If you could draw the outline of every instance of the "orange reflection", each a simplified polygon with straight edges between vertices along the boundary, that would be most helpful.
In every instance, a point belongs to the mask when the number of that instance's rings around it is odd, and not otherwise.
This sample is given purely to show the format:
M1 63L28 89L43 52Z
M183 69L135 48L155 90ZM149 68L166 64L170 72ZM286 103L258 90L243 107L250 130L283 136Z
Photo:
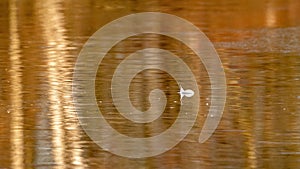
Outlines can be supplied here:
M266 26L268 27L272 27L276 26L277 20L275 9L271 3L268 3L266 9L266 13L265 11L266 15L266 19L265 23L266 21Z

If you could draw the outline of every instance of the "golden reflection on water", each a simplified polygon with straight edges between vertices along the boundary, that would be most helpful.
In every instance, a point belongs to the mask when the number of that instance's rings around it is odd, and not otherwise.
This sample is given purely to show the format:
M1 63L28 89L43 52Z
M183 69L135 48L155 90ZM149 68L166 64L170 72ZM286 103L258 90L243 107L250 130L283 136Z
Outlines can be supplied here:
M266 8L266 26L271 27L277 26L276 25L276 21L277 23L276 19L276 15L275 10L276 9L272 8L272 3L268 3L267 7Z
M24 123L22 107L22 81L21 64L20 56L21 58L20 51L20 43L18 31L18 22L17 13L16 0L10 0L9 3L10 10L9 17L9 28L10 36L9 55L11 67L10 69L11 85L11 99L10 97L12 108L8 110L11 116L11 124L10 128L11 134L10 138L11 142L11 168L24 168L24 140L23 127Z
M299 168L300 136L299 116L300 97L299 74L300 70L299 51L300 44L299 31L300 21L299 17L300 1L295 0L285 1L278 0L242 2L238 0L218 1L161 1L151 0L143 3L135 1L83 1L59 0L29 1L8 0L7 18L1 14L0 37L1 44L7 42L2 32L9 32L8 54L1 56L1 66L8 65L8 74L1 74L2 81L9 81L9 86L0 88L1 92L9 96L7 100L2 98L5 112L9 114L9 135L0 131L0 147L8 147L5 139L9 138L10 150L6 150L10 155L0 157L0 168L147 168ZM86 136L79 126L73 107L71 92L73 66L79 51L88 37L104 24L123 15L144 11L157 11L170 13L187 19L203 30L214 43L222 42L227 45L217 47L226 71L228 86L228 95L226 109L219 127L212 137L205 144L198 144L197 139L207 107L204 101L199 114L199 120L185 140L173 149L159 156L145 159L127 159L110 154L97 146ZM157 86L168 86L174 89L168 77L146 72L134 80L133 89L134 93L133 100L134 104L147 107L147 102L138 101L146 97L143 89L148 89L141 79L162 80ZM204 71L194 60L187 60L195 73ZM109 112L114 108L109 101L103 99L102 103ZM117 130L129 132L135 131L130 127L117 126ZM131 45L119 48L126 54L132 51ZM206 82L199 80L200 87L207 95ZM131 135L145 134L143 128L137 128L136 132ZM154 130L160 131L165 124L154 125ZM151 42L146 39L145 43L131 40L141 46ZM113 71L109 68L111 63L107 62L105 73ZM170 94L170 99L179 96ZM281 46L283 39L287 44ZM100 86L99 91L107 89ZM8 121L5 117L0 121ZM7 25L2 21L7 19ZM202 78L206 73L200 73ZM108 76L104 81L110 81ZM248 40L252 38L252 45ZM114 123L119 119L112 119Z
M76 118L70 105L72 103L71 92L70 88L71 84L64 80L67 75L69 70L62 66L70 64L66 61L65 57L68 53L65 51L69 42L66 39L65 33L66 33L64 18L63 14L60 12L62 0L46 0L44 1L38 1L35 5L36 15L42 27L42 32L43 38L49 48L45 53L46 59L47 75L48 89L47 93L49 102L50 102L49 109L51 113L49 116L50 120L50 124L52 131L52 139L51 144L53 145L52 152L54 162L58 168L66 168L66 144L68 139L66 136L66 128L73 128L72 135L78 136L78 130L77 132L74 124L68 125L65 124L67 118ZM82 162L81 151L73 150L75 151L71 151L71 164L82 166ZM70 142L75 148L79 146L74 142Z
M64 44L64 37L62 33L64 30L62 17L57 10L57 1L37 1L35 7L39 14L37 15L43 29L42 35L48 46L52 47L46 52L47 66L47 74L49 86L48 91L48 98L50 102L49 108L51 112L50 120L52 132L52 140L51 144L53 145L52 154L54 158L54 163L64 169L65 163L64 157L65 147L65 132L63 128L63 115L61 101L61 92L60 80L59 64L64 64L64 57L60 57L64 54L63 48Z

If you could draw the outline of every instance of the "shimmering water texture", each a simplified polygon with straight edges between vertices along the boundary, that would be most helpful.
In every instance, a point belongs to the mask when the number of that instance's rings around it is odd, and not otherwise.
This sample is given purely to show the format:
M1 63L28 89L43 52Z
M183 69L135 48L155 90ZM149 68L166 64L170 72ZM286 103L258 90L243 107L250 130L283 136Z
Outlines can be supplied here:
M212 169L235 168L300 169L300 50L300 1L296 0L245 1L235 0L217 0L159 1L155 0L143 1L116 1L88 0L82 1L60 0L1 0L0 6L0 168L121 168L195 168ZM163 34L147 33L133 35L119 41L110 48L100 62L88 58L80 68L97 66L93 82L94 101L84 100L77 104L75 97L87 93L72 93L74 85L74 71L81 51L88 40L99 28L121 17L140 12L161 12L183 18L197 27L209 38L220 58L226 76L226 102L222 117L216 129L206 141L200 144L199 137L204 128L206 119L212 118L210 112L214 98L211 77L205 61L198 57L193 48L171 36ZM132 143L118 143L107 141L101 146L101 142L94 141L86 132L85 125L77 115L78 109L82 110L89 104L100 111L95 118L101 115L110 128L127 137L139 140L152 138L172 129L178 118L184 121L178 128L191 127L187 134L178 129L176 134L184 136L175 146L157 155L140 158L129 158L114 154L110 150L124 149L131 157L137 155L129 148ZM167 51L176 56L188 67L196 82L194 87L185 83L193 84L188 75L175 61L154 54L163 51ZM144 154L152 150L161 150L174 135L170 135L164 141L135 146L135 151ZM131 102L125 109L134 108L137 114L141 112L157 112L145 118L120 112L119 108ZM187 32L179 25L171 29L189 36L188 43L198 45L197 37ZM190 101L199 98L196 118L190 121L179 117L190 117L192 111ZM164 70L156 68L171 66L183 80L180 81ZM161 49L148 54L152 57L141 59L134 58L149 48ZM90 72L78 74L79 83L91 76ZM118 135L103 132L100 136L104 138L117 138ZM168 25L173 25L170 21L154 27L158 30L163 30ZM117 33L107 38L106 43L120 38ZM124 77L123 71L130 72L139 69L143 71ZM119 69L127 58L132 66ZM90 127L93 132L107 129L100 127L96 128ZM131 79L129 85L117 81ZM139 30L139 24L130 24L135 30ZM119 26L117 30L125 30L128 28ZM149 70L137 65L149 66ZM128 92L121 91L125 85ZM96 120L94 126L100 125ZM181 110L189 110L180 114ZM147 21L150 28L152 23Z
M86 132L100 147L113 153L125 157L141 158L154 156L163 153L172 148L181 141L189 132L196 120L199 109L199 93L196 79L189 67L181 59L174 55L169 51L157 48L145 48L134 53L125 58L117 67L112 77L111 88L113 103L122 116L136 123L150 123L161 116L165 109L167 104L166 97L162 90L156 89L152 90L149 96L150 106L146 112L141 111L132 106L130 99L129 92L130 83L139 72L150 69L154 69L161 70L171 75L180 86L180 100L181 104L180 111L177 118L170 128L157 136L146 138L141 138L129 137L120 133L114 129L106 122L98 108L97 100L95 94L95 82L97 71L99 65L95 64L90 65L90 61L93 60L97 63L101 62L112 46L123 39L133 36L146 33L156 34L160 34L171 37L183 43L191 48L203 62L208 73L211 84L211 106L202 130L199 137L199 142L202 143L210 137L217 127L221 118L224 109L226 94L226 89L225 74L220 59L215 50L212 44L203 33L198 28L187 21L173 15L155 12L144 12L146 13L132 14L118 19L106 25L91 36L81 51L76 64L73 81L73 95L77 112L81 123ZM191 34L197 38L194 42L190 42ZM108 146L112 143L123 146L114 147ZM190 99L181 100L183 96L189 96ZM164 23L170 21L173 25L164 25ZM192 88L185 91L181 86ZM149 145L158 145L159 142L160 147L146 146ZM133 27L132 23L137 23L138 27ZM182 32L178 32L177 27L181 27ZM162 60L162 64L155 63ZM120 31L119 27L125 28ZM143 63L136 63L141 60Z

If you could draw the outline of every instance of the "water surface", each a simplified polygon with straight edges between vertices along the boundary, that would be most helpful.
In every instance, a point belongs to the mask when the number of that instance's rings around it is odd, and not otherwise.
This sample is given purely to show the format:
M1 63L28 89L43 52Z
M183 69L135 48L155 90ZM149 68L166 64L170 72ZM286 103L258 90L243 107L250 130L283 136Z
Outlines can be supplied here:
M283 168L300 168L300 20L299 16L300 2L296 0L250 1L229 0L225 1L192 0L186 1L108 1L34 0L2 0L0 6L0 168L206 168ZM148 137L156 135L172 125L180 107L180 98L176 81L166 73L158 70L149 70L139 73L131 83L130 94L132 104L143 111L149 107L148 96L151 89L160 88L167 93L168 105L162 117L152 123L144 125L130 122L116 112L109 94L107 94L114 68L128 54L146 47L158 47L172 51L183 59L197 75L201 98L201 105L196 124L186 138L172 150L155 157L139 159L129 159L117 156L101 149L86 135L80 126L74 110L72 95L72 77L76 59L83 45L90 36L103 25L117 18L128 14L147 11L155 11L173 14L186 19L196 25L208 36L215 46L225 69L228 95L224 114L219 126L213 136L202 145L197 142L200 131L208 111L210 95L210 83L205 68L187 47L167 37L149 34L132 37L121 42L112 49L98 71L96 83L96 94L99 107L112 126L122 133L134 137Z

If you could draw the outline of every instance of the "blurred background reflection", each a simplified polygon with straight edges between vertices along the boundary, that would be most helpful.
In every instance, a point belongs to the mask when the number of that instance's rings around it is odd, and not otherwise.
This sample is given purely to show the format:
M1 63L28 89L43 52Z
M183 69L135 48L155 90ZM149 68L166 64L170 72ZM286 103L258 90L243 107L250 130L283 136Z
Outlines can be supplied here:
M202 168L206 169L225 168L300 168L300 16L300 1L296 0L241 1L237 0L189 0L185 1L157 0L142 1L66 0L0 0L0 7L0 168ZM173 39L156 35L142 35L126 39L114 47L99 67L96 84L96 94L99 105L112 126L122 133L136 137L147 137L162 132L172 124L179 109L178 94L178 87L173 78L163 72L150 70L139 73L133 81L130 89L133 105L142 110L146 110L150 106L146 98L151 90L157 87L166 91L169 102L161 121L144 125L134 124L118 115L107 92L115 66L127 55L137 50L147 47L158 47L170 50L182 58L198 76L198 81L202 102L197 122L187 137L173 149L156 157L140 159L128 159L114 155L99 148L82 130L77 119L72 100L72 75L76 58L86 40L103 25L117 18L128 14L146 11L155 11L173 14L186 19L196 25L208 36L215 46L220 56L225 70L228 87L228 96L223 118L216 132L206 143L198 144L197 139L209 106L210 85L206 70L193 55L189 49Z

